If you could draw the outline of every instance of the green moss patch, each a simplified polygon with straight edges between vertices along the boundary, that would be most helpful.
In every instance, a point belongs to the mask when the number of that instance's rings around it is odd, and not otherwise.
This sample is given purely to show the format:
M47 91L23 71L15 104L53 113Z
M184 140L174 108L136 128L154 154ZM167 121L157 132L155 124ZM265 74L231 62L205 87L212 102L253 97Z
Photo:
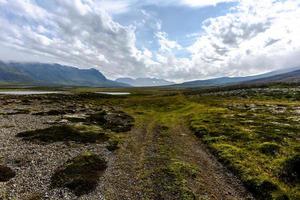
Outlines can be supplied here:
M119 146L119 141L117 140L109 140L108 143L109 144L105 147L110 151L114 151L120 148L119 147L118 144Z
M0 182L6 182L15 177L16 175L16 173L10 168L6 166L0 165Z
M289 158L284 161L283 166L281 172L281 177L286 183L291 184L296 184L296 183L300 184L300 154L294 156L290 158Z
M230 100L230 104L222 102L217 103L213 107L206 102L202 102L205 106L201 112L196 113L190 122L190 126L195 135L204 141L221 162L238 176L255 196L258 199L296 199L300 196L299 187L299 155L297 151L300 127L298 122L293 120L296 116L289 105L284 104L279 106L280 101L264 103L254 99L250 103L240 100ZM281 112L273 114L279 110ZM291 158L286 160L287 156Z
M39 141L45 143L50 143L62 141L72 141L82 143L95 143L104 141L108 139L108 137L101 128L100 128L96 126L78 125L70 126L72 125L64 125L60 126L54 126L49 128L31 131L23 132L17 134L17 137L21 137L23 140L34 141Z
M172 136L169 127L164 125L158 124L152 128L151 136L152 144L147 150L143 173L143 192L150 199L173 199L192 200L196 199L195 195L187 183L189 179L194 177L196 173L197 169L193 166L185 162L175 158L175 150L172 144Z
M51 187L64 187L69 189L74 192L75 195L80 196L91 192L96 189L100 177L103 173L107 167L107 162L101 157L95 154L91 153L85 153L70 160L63 166L56 170L51 179Z
M275 143L265 142L263 143L259 146L259 148L260 152L267 155L272 155L272 156L276 155L279 151L280 150L280 146L277 144Z

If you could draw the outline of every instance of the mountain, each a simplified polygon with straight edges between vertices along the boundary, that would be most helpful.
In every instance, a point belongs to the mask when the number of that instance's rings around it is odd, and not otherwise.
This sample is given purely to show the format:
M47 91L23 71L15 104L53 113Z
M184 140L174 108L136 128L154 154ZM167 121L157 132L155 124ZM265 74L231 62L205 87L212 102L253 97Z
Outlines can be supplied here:
M149 78L139 78L135 79L129 78L120 78L115 80L118 82L128 84L132 86L139 87L146 87L163 86L172 85L175 83L163 79Z
M220 86L237 84L241 83L255 81L253 80L263 79L279 75L283 74L290 73L300 68L289 68L287 69L279 70L270 72L263 74L253 76L239 77L223 77L211 79L201 80L192 81L186 82L179 84L172 85L171 87L185 88L202 87L209 87Z
M31 85L48 86L79 86L102 87L125 87L129 85L121 83L116 82L106 79L106 77L96 69L80 69L73 67L56 64L32 63L6 63L0 61L0 83L17 84Z
M294 71L281 74L263 78L253 80L244 82L244 84L260 84L277 83L300 83L300 71L299 69Z

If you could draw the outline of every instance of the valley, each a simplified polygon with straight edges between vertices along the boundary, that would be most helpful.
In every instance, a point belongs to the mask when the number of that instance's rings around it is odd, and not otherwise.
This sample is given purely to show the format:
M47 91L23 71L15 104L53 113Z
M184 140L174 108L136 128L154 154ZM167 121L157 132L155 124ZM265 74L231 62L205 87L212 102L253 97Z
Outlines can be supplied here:
M159 89L155 88L108 89L86 88L77 88L69 89L62 94L22 95L0 95L0 132L1 148L0 179L0 198L6 199L157 199L299 199L299 171L296 167L299 163L299 104L300 92L299 87L271 86L267 88L225 89L221 91ZM100 93L100 91L126 93L127 95L118 96Z

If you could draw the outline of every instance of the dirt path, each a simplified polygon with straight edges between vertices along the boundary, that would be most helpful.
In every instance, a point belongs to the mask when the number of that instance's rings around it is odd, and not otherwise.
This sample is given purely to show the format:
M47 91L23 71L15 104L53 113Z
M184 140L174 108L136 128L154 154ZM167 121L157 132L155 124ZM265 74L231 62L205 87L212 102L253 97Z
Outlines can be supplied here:
M198 180L201 182L195 183L193 189L195 194L202 199L231 199L229 200L238 199L253 199L252 196L246 190L241 183L234 175L224 168L208 150L202 142L192 134L188 128L183 124L178 124L172 128L172 132L174 137L174 145L179 147L180 154L180 158L187 162L192 163L198 166L200 170L198 174L199 176Z
M238 179L226 170L222 166L208 151L204 145L190 132L183 122L177 122L169 127L158 120L151 118L145 118L137 122L137 126L130 134L129 138L117 152L109 170L106 174L105 193L106 199L167 199L171 200L180 199L205 199L218 200L253 199L251 195L247 192Z

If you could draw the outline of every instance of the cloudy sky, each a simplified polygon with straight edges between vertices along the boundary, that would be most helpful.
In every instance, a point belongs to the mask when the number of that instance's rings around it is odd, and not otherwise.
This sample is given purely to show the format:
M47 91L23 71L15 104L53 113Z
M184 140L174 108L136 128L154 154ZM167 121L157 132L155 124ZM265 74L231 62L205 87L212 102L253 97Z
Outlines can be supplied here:
M120 77L151 77L162 78L179 82L189 80L201 79L225 76L240 76L257 74L279 69L300 66L300 0L166 0L0 0L0 59L6 61L47 62L65 64L85 68L96 68L112 79Z

